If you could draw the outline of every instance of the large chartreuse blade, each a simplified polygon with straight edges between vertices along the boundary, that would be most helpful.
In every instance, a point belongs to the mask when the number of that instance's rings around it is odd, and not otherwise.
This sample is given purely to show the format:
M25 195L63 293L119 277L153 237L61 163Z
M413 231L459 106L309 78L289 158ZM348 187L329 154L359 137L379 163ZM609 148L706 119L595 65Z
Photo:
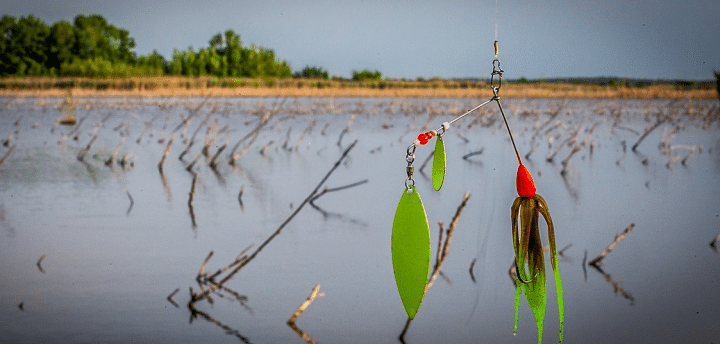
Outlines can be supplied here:
M430 268L431 250L429 226L424 208L420 196L413 185L404 191L397 208L393 224L391 242L393 269L397 286L401 299L409 318L414 318L421 304L424 295Z
M437 136L433 160L432 179L432 183L435 190L439 191L442 186L444 180L446 168L446 160L444 143L442 137L443 136Z

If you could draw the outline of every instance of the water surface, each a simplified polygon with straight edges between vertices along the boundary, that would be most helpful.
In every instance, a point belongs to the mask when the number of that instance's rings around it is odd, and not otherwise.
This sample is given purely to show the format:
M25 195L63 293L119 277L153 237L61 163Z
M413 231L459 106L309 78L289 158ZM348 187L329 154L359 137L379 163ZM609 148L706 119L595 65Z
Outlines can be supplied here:
M473 100L435 99L320 99L76 98L77 126L57 126L62 98L1 98L0 138L7 142L0 155L13 147L0 172L0 339L30 342L200 342L303 343L303 339L285 323L317 283L323 294L299 317L297 325L316 342L395 343L407 319L395 286L390 258L390 231L395 208L405 186L405 150L418 133L435 128L478 103ZM558 248L565 248L560 262L565 292L565 341L570 342L709 342L718 340L720 255L709 243L720 234L720 129L717 101L503 99L522 156L533 176L553 215ZM536 342L536 332L531 310L522 301L518 337L512 337L514 288L508 274L513 258L509 211L514 197L516 159L497 109L492 104L454 124L446 133L447 175L441 192L432 191L429 165L420 173L420 166L432 152L432 145L417 148L416 181L427 212L435 254L439 220L449 224L466 190L472 194L454 235L442 275L430 289L404 340L409 343L442 342ZM225 291L195 305L207 317L193 316L187 305L202 261L213 251L206 270L216 270L233 261L245 248L257 249L303 201L355 139L357 143L324 185L331 189L368 179L367 183L325 195L303 209L258 256L225 285L243 296L240 302ZM544 341L556 342L558 324L554 290L550 283ZM604 258L603 273L582 263L597 256L632 222L636 227ZM254 138L243 141L236 153L252 142L233 167L227 160L232 147L256 128L264 116L269 119ZM665 120L632 151L632 146L659 118ZM157 167L172 136L173 142L161 175ZM177 159L196 133L196 142L182 160ZM215 169L208 162L225 143ZM198 176L190 208L188 202L194 174ZM96 137L82 162L76 156ZM110 166L104 163L126 136ZM210 157L200 154L207 139ZM133 166L116 163L124 156ZM185 167L199 157L190 172Z

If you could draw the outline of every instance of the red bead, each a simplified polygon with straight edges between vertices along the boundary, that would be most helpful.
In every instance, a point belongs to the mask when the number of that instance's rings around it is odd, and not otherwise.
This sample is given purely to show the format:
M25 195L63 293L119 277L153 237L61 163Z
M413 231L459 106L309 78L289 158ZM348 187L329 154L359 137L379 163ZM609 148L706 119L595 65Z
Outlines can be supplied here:
M524 165L520 164L518 168L516 180L516 184L518 195L522 197L533 197L536 193L536 188L532 177L529 171Z
M430 138L428 134L423 133L419 135L418 136L417 138L420 143L420 144L424 145L427 144Z

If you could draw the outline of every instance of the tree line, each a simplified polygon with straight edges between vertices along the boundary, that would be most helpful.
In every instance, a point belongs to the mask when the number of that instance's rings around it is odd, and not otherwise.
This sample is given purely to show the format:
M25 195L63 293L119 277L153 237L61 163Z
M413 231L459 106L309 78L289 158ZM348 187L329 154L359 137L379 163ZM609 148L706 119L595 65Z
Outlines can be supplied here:
M178 75L196 76L213 75L220 77L292 77L290 65L285 61L277 58L273 50L256 46L243 47L240 36L231 30L216 34L209 41L208 46L197 50L190 47L186 50L175 50L171 59L167 60L155 50L151 54L139 56L134 52L135 42L127 30L115 26L99 15L77 15L72 23L62 20L49 26L32 15L18 18L4 15L0 21L0 76L72 76L105 77Z

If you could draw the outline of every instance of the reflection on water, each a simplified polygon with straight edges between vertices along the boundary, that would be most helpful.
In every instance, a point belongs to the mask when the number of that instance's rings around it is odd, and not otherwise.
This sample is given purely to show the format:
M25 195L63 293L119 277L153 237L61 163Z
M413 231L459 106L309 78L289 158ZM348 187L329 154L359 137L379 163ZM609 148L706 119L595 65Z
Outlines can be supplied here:
M0 338L36 342L229 342L271 343L304 341L285 323L313 286L321 283L325 296L301 315L299 328L316 342L396 342L407 319L395 287L390 259L390 227L405 176L405 150L415 136L477 105L475 100L435 99L75 98L76 125L60 125L63 98L0 98L0 273ZM505 99L504 106L519 149L553 215L565 293L565 342L708 342L720 338L717 284L720 274L716 240L720 234L720 158L718 101ZM447 154L447 172L442 191L434 192L429 174L420 168L433 149L418 147L416 180L431 224L451 217L466 190L473 195L458 223L442 272L404 338L406 342L533 342L536 335L529 307L521 310L518 338L512 337L514 287L507 274L513 255L509 210L515 195L516 160L496 109L488 107L455 123L444 137ZM204 272L208 277L265 241L304 201L353 141L359 141L324 185L328 192L300 211L260 255L191 311L189 288L208 288L195 279L209 252L214 253ZM636 227L604 257L602 268L587 269L588 258L596 257L632 222ZM557 315L549 306L545 327L557 329ZM545 342L557 341L556 331L544 331Z

